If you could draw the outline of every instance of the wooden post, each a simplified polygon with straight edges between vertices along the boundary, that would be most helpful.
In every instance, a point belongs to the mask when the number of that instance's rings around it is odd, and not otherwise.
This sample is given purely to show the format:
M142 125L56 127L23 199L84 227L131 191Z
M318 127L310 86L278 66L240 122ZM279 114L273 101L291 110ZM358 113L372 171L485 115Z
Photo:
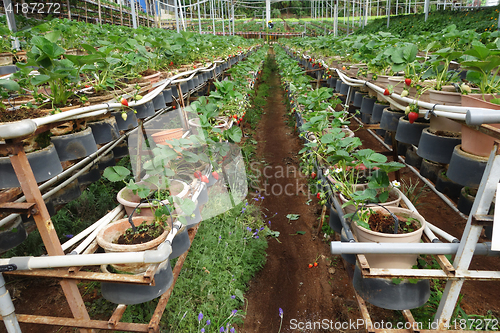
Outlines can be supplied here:
M113 8L114 7L110 6L110 10L111 20L111 24L115 24L112 22L114 21L113 18Z
M87 6L87 2L85 2L85 21L87 24L88 20L88 13Z
M147 0L145 0L145 8L146 6L145 10L146 14L147 26L150 27L150 23L148 15L149 11L148 6L149 8L149 1Z
M27 202L36 204L36 212L33 217L48 254L51 255L64 255L60 242L36 181L28 160L21 143L17 143L12 146L14 154L9 157L13 168L19 181ZM60 283L66 297L69 306L75 318L83 320L90 320L89 316L75 280L66 280L62 279ZM93 332L93 330L84 329L80 329L80 332L85 333Z
M120 20L122 27L123 25L123 10L121 1L119 5L120 7Z
M67 5L68 15L68 19L72 20L71 19L71 11L70 2L71 1L67 0Z

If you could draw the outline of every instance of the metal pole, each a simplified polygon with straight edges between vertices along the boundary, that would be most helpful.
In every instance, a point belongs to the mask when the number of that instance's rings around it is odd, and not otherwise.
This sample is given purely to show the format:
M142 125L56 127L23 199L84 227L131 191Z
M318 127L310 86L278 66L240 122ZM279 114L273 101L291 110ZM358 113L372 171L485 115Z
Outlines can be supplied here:
M222 1L224 0L219 0L221 1L221 5L220 7L221 11L222 25L222 31L224 37L225 35L225 30L224 13L224 5Z
M180 12L180 18L183 29L183 31L186 31L186 26L185 24L183 11L182 7L181 0L178 0L179 4Z
M235 22L234 9L235 5L233 1L232 3L232 21L233 27L232 32L233 30L233 36L235 32Z
M215 6L213 2L214 1L216 0L211 0L210 3L210 9L211 15L213 22L213 35L217 34L215 32L215 14L214 12L215 8L214 8Z
M198 17L199 27L199 31L200 35L202 33L201 20L200 6L199 1L197 5L198 9Z
M347 6L346 4L347 9L347 35L349 35L349 24L350 26L349 18L350 14L349 9L349 0L345 0L347 1ZM345 17L344 15L344 23L345 23ZM344 11L344 14L345 16L346 14Z
M178 10L177 2L176 0L172 1L174 2L175 20L176 20L176 30L178 34L180 31L179 20L178 13L179 15Z
M131 8L133 29L136 29L137 27L136 15L135 6L135 0L131 0ZM100 15L100 0L99 1L99 20L101 20Z
M5 10L9 8L13 10L6 10L6 17L8 26L10 31L13 32L17 32L16 19L15 21L14 10L12 9L12 5L11 0L3 0ZM20 49L20 46L18 38L14 38L12 42L12 47L15 49Z
M334 15L334 36L337 36L338 34L338 0L335 0Z
M425 0L424 3L425 20L426 22L428 18L429 7L429 4L430 0ZM499 23L500 25L500 22Z
M268 31L268 25L271 20L270 4L270 0L266 0L266 31ZM267 40L269 40L269 36L267 34L266 39Z
M390 0L387 0L387 6L386 10L387 16L387 28L389 28L390 18Z

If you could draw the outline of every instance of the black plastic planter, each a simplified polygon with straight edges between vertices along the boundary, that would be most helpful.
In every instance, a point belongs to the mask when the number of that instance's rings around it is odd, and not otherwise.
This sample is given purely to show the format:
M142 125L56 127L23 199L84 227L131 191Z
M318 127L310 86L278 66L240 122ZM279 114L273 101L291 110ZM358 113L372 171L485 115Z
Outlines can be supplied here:
M337 80L335 84L335 91L339 93L340 93L342 85L342 81L341 79L337 79Z
M403 117L404 116L404 112L400 111L393 111L386 107L383 111L382 116L380 122L380 128L385 130L387 131L396 132L399 122L399 118Z
M463 186L455 182L454 182L446 176L446 171L447 170L443 169L438 172L438 173L436 182L435 187L438 191L446 195L451 199L456 199L459 197L461 189L463 188Z
M15 247L23 242L27 237L27 233L24 226L22 218L19 216L13 220L13 221L2 227L2 231L0 231L0 253L7 251Z
M51 196L49 200L55 206L65 204L80 197L81 193L81 189L77 178L69 184L58 191Z
M330 207L329 220L329 224L330 228L336 232L336 233L340 233L342 230L342 226L339 215L338 214L336 210L332 207Z
M422 132L425 128L429 127L429 123L423 122L415 122L412 124L404 117L400 117L396 133L396 140L401 142L418 146Z
M349 263L353 265L356 264L356 255L354 254L342 254L341 257ZM348 238L347 237L343 228L342 227L341 234L341 242L349 242Z
M129 147L126 140L124 140L124 141L114 147L112 151L115 159L117 158L121 158L129 155Z
M113 151L111 151L100 159L98 164L99 168L100 171L104 171L105 168L109 166L113 166L116 165L116 164L114 156Z
M383 112L384 109L387 108L387 105L381 104L375 102L373 106L372 115L372 120L377 123L381 120Z
M178 258L180 256L184 253L189 249L191 244L190 241L187 228L186 228L179 230L172 242L172 252L169 258L172 259Z
M155 110L154 103L151 101L148 102L134 107L134 108L136 112L136 117L139 119L143 119L154 115L155 114ZM170 100L171 98L171 93L170 95Z
M349 89L349 85L346 84L342 82L341 85L340 90L340 94L345 95L347 95Z
M454 150L454 149L461 141L461 137L453 137L437 135L431 132L429 128L425 128L422 132L420 140L418 146L418 155L428 160L440 163L449 164Z
M101 282L101 292L103 297L107 300L113 303L130 305L143 303L159 297L169 289L173 282L173 275L170 261L154 275L155 286L143 285L139 285L120 283L113 283Z
M115 117L110 117L105 119L93 122L87 123L87 126L91 128L96 144L103 144L115 140L119 138L119 131L117 123Z
M454 149L450 162L447 175L451 180L463 186L474 187L479 187L488 159L488 158L471 154L466 152L461 149L461 145L457 145Z
M405 279L396 285L391 279L373 278L363 278L360 269L356 266L353 279L353 285L355 289L364 300L373 305L383 308L393 310L401 310L417 308L425 304L430 296L430 285L429 280L420 280L416 283L411 283Z
M420 173L422 176L428 179L434 183L436 183L438 174L443 167L443 165L442 164L431 161L424 159L423 159L421 164Z
M173 101L172 94L172 88L168 88L168 89L163 90L163 92L165 103L171 103Z
M354 93L353 102L353 106L358 109L361 107L363 99L367 96L367 95L368 94L357 91Z
M111 113L115 118L118 128L120 131L125 130L130 130L138 126L137 118L135 114L134 110L129 110L131 111L126 112L127 118L126 116L126 120L123 119L121 111L113 112Z
M460 192L460 193L457 205L457 209L461 212L466 215L469 215L473 205L475 198L476 197L468 193L467 192L466 187L463 187ZM478 189L474 189L474 193L476 193Z
M101 174L99 170L98 164L95 164L86 172L80 175L77 179L78 179L78 183L82 186L88 185L99 180L101 178Z
M413 150L413 146L411 149L407 149L406 151L405 158L405 162L409 165L414 167L418 169L422 168L421 167L422 162L423 158L419 156L418 155L414 149Z
M157 111L162 109L166 107L166 104L164 99L163 94L158 94L157 96L153 98L153 100L154 110Z
M365 95L362 100L360 110L361 113L366 114L370 114L370 116L373 112L374 104L376 102L376 98L372 98L367 95Z
M66 135L56 136L51 137L51 140L55 147L58 155L61 162L73 160L85 157L97 151L97 147L96 143L92 134L92 130L89 126L88 128L80 132L67 134Z
M49 146L43 149L33 152L27 154L28 161L34 174L37 183L45 181L57 175L63 171L57 152L54 145L50 144ZM20 186L16 175L10 161L10 157L0 157L0 189L2 189Z

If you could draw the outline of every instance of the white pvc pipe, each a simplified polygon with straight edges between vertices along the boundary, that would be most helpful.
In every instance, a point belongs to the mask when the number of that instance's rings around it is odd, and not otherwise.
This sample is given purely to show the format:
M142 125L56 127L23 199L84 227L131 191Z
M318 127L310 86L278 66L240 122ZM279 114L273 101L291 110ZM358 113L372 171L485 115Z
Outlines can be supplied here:
M175 222L173 227L166 239L156 250L150 250L142 252L105 253L78 255L45 256L41 257L14 257L6 259L0 259L0 265L16 265L17 270L26 270L69 267L74 266L80 266L112 264L142 263L151 264L163 262L168 259L172 251L171 244L178 231L183 225L179 222Z
M88 227L77 235L76 235L61 245L64 252L69 248L74 245L82 239L93 232L97 228L101 225L107 224L118 216L123 209L123 206L120 204L100 219Z
M8 291L5 286L5 281L2 274L0 272L0 314L6 327L8 333L21 333L21 330L15 314L15 309L12 300Z
M414 254L437 255L453 255L457 252L459 245L458 243L382 243L360 242L347 242L333 241L330 245L331 254ZM491 243L477 243L473 254L478 255L500 256L500 251L491 251Z

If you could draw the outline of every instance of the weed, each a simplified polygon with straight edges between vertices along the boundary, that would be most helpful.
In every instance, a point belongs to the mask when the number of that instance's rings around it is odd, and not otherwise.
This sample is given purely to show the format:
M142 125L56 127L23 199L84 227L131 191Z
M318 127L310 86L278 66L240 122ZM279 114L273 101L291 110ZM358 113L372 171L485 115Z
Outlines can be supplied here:
M425 196L429 191L429 189L426 184L425 184L419 188L418 187L419 183L419 179L414 185L413 183L411 177L407 183L407 181L403 179L402 182L402 191L404 195L408 198L415 207L422 204L423 203L417 203L420 197L423 195Z

